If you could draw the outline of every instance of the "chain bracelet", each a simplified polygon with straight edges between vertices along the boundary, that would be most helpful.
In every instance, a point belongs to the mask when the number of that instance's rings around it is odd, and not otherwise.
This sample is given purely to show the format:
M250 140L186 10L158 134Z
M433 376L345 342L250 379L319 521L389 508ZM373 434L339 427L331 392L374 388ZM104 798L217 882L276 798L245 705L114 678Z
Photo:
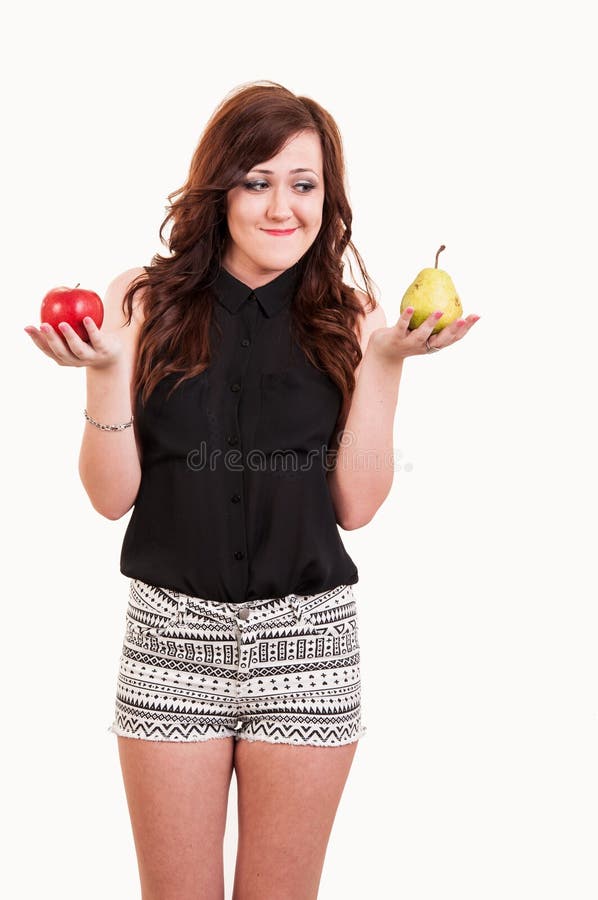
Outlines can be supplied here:
M113 431L120 431L125 429L132 425L134 418L132 414L130 421L122 424L112 425L108 425L100 423L93 419L88 413L86 409L84 409L84 414L86 419L92 424L102 430Z

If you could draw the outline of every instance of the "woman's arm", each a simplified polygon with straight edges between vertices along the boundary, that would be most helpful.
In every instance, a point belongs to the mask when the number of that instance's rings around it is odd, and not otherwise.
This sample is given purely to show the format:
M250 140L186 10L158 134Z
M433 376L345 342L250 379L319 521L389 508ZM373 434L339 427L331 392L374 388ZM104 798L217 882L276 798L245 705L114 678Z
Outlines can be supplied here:
M363 356L359 375L344 429L340 432L336 468L327 476L338 523L346 530L361 527L369 522L388 494L392 485L394 471L393 426L403 362L406 357L427 354L431 348L428 342L443 311L434 311L418 326L410 330L409 326L414 307L405 308L394 326L385 327L385 318L379 306L366 316L361 343ZM465 319L457 319L434 335L434 350L440 350L462 339L480 317L471 313ZM357 291L363 303L366 295Z
M371 520L387 496L392 486L394 471L393 428L403 362L383 362L368 348L371 334L387 324L383 308L379 305L362 320L360 341L363 357L355 372L356 384L349 412L340 434L335 468L328 474L327 479L338 523L346 531L364 526ZM364 305L369 301L363 292L355 291Z
M121 431L105 431L85 420L85 424L79 459L79 476L94 508L105 517L115 520L123 516L132 506L138 493L141 477L140 454L133 425ZM125 325L126 319L122 311L122 300L130 284L143 270L134 268L121 274L109 284L103 303L105 315L101 331L117 332L123 344L123 351L118 362L104 368L87 367L87 413L102 424L117 424L129 421L134 407L132 383L139 332L142 322L142 316L139 301L142 289L135 294L134 311L130 326Z

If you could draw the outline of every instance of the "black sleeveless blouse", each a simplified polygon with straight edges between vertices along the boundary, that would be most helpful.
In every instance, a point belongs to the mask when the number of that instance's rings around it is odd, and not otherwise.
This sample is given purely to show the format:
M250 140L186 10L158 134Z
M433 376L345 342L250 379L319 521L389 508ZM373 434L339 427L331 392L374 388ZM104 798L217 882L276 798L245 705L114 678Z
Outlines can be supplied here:
M205 372L181 383L168 400L167 393L181 373L169 374L157 385L144 408L136 397L135 424L142 452L140 489L123 539L120 562L122 575L210 600L235 603L296 594L311 594L358 581L358 571L341 540L326 477L332 459L327 453L341 407L342 392L326 374L312 365L290 334L291 304L299 278L297 264L254 291L221 267L213 287L212 360Z

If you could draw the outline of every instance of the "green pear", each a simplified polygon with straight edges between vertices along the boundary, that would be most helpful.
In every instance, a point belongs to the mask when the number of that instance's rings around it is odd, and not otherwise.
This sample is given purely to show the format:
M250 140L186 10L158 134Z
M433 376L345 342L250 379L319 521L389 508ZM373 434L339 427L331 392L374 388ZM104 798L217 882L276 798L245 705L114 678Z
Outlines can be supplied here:
M438 310L442 310L444 314L435 325L432 333L437 333L463 315L462 304L449 274L445 271L438 268L438 255L446 248L443 244L436 253L435 268L426 268L421 271L405 293L402 299L400 307L401 314L407 307L413 307L414 311L410 320L408 328L412 330L422 324L429 315Z

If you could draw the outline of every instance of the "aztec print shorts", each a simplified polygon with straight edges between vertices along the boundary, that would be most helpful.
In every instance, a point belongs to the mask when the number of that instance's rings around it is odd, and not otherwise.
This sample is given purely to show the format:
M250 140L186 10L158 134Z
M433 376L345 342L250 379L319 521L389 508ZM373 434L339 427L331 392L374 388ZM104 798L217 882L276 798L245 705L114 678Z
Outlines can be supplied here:
M107 730L118 735L157 741L200 741L221 737L314 746L338 746L359 740L368 730L361 725L360 661L356 602L352 585L342 585L315 595L296 595L234 603L207 600L130 579L125 634L117 677L115 719Z

